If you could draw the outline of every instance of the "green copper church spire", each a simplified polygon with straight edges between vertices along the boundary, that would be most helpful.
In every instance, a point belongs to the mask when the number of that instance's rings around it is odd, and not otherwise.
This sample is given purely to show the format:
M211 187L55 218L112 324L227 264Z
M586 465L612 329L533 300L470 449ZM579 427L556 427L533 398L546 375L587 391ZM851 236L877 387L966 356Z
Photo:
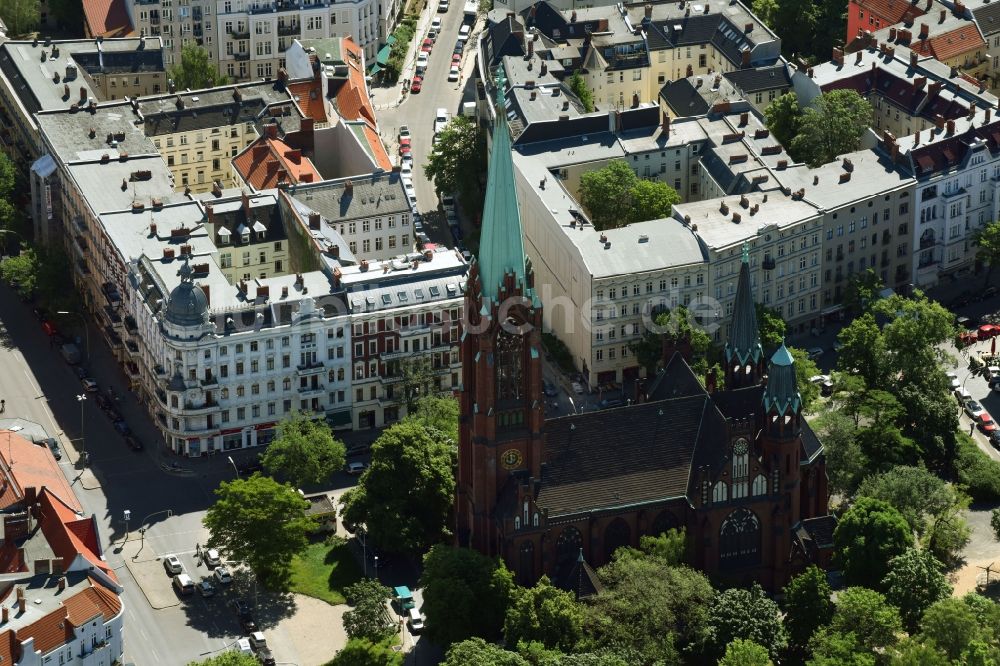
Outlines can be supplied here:
M740 365L759 362L762 352L756 315L756 309L751 291L749 268L749 245L744 243L742 249L741 263L735 302L733 307L731 328L725 350L727 363L733 364L735 358Z
M492 148L489 161L488 180L483 215L482 232L478 259L480 279L484 296L495 298L506 274L513 273L516 281L522 285L526 295L528 290L525 278L525 256L523 247L522 230L515 187L511 149L510 131L507 122L505 98L506 80L502 65L498 68L496 82L497 96L496 120L494 124Z

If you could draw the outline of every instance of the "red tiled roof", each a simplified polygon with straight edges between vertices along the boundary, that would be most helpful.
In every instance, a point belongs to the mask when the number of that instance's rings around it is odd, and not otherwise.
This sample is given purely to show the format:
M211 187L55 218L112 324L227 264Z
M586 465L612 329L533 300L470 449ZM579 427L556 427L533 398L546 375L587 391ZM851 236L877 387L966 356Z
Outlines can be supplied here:
M908 17L921 16L925 13L921 7L908 0L858 0L858 6L874 16L881 18L885 26L901 22Z
M41 509L39 520L44 535L54 553L63 560L64 570L69 568L78 555L82 556L99 569L113 581L118 581L114 571L106 561L102 560L99 553L100 549L92 526L92 518L79 519L75 511L46 489L39 494L39 501ZM89 527L80 523L91 523Z
M63 601L62 606L16 632L16 646L30 638L34 638L33 649L40 652L44 655L71 640L74 635L74 629L90 621L100 614L106 623L121 611L121 601L116 594L90 579L91 587L84 589ZM14 642L6 635L15 633L9 631L0 636L0 655L7 643ZM11 661L2 663L15 663Z
M367 94L365 76L358 63L362 62L362 51L350 38L344 37L341 42L343 59L347 63L348 77L336 92L336 104L338 112L343 119L351 121L363 121L365 125L364 135L371 149L376 164L387 171L392 169L392 162L378 134L374 109Z
M324 99L323 98L322 84L321 80L311 79L313 80L295 82L288 85L288 90L295 100L304 116L311 118L317 122L327 122Z
M83 0L83 7L85 18L86 28L90 37L124 37L130 35L133 31L125 5L125 0Z
M66 479L48 448L34 443L10 431L0 431L0 501L0 509L5 509L24 500L24 489L34 487L38 493L44 487L56 495L75 511L82 509Z
M384 146L377 132L369 126L366 126L364 132L368 142L372 149L375 161L378 166L387 171L391 171L393 167L392 163Z
M970 23L927 39L914 42L910 44L910 49L922 55L929 55L943 61L953 58L964 53L985 47L986 45L976 25Z
M286 181L290 183L317 182L323 179L310 159L302 155L301 150L293 147L281 140L260 137L233 160L233 165L244 180L258 190L276 187L280 181L279 174L284 171Z

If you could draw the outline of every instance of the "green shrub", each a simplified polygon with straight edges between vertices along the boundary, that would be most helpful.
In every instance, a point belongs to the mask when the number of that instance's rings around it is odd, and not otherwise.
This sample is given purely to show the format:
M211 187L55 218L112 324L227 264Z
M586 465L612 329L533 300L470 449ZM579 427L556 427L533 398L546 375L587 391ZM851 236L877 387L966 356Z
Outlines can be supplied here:
M982 452L970 437L964 433L958 433L957 438L957 447L955 465L955 471L957 478L974 502L994 502L1000 500L1000 464Z
M567 346L557 337L551 333L543 332L541 337L543 345L559 366L565 372L575 372L572 355Z

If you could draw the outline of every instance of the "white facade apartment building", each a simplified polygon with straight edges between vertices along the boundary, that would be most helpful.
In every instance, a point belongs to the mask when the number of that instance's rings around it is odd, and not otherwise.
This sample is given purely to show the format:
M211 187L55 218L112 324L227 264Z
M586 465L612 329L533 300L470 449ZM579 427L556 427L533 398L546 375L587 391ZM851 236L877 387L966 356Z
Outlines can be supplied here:
M206 49L211 60L218 65L220 72L236 80L276 77L278 69L285 65L284 53L295 39L317 39L350 36L363 48L366 59L374 59L379 46L393 30L402 6L399 0L345 0L334 2L323 0L176 0L127 0L126 4L136 30L163 37L167 64L177 64L184 44L195 44Z

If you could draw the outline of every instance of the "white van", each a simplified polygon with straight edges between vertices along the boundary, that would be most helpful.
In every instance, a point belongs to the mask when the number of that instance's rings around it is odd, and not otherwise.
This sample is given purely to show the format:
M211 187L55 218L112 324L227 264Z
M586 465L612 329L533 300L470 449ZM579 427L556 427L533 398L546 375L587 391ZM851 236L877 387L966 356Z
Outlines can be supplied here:
M173 579L173 584L178 593L184 595L188 595L193 594L195 590L195 586L194 582L188 574L184 573L179 573Z
M424 619L420 613L416 608L410 608L407 612L407 622L410 628L410 632L414 634L419 634L422 630L424 626Z

